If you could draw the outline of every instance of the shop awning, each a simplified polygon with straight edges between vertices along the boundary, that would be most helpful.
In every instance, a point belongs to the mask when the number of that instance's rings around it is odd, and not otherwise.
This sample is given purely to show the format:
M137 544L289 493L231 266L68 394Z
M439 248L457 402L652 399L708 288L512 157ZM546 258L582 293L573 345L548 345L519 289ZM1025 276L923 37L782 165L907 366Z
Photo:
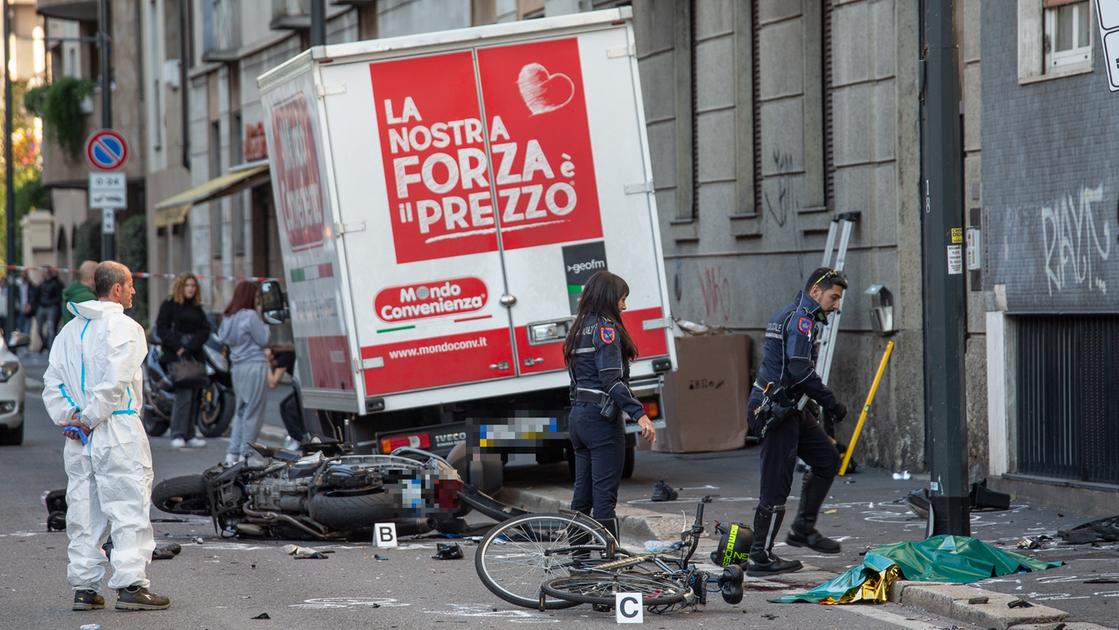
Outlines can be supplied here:
M265 162L257 162L240 167L200 185L163 200L155 205L155 227L162 227L179 224L185 221L191 207L198 204L207 202L259 185L269 179L269 165Z

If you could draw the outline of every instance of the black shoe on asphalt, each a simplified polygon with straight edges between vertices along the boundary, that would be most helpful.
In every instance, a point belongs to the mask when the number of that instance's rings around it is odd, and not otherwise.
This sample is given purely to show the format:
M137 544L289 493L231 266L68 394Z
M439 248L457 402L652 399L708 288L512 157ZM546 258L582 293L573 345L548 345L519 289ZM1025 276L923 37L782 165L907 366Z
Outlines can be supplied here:
M134 586L118 590L118 598L115 607L118 610L132 611L155 610L167 609L170 605L170 601L167 597L151 593L146 587Z
M821 534L815 529L806 534L798 533L795 527L790 529L786 539L786 543L795 547L806 547L823 554L837 554L841 552L841 547L840 543Z
M85 611L105 608L105 600L98 592L89 589L75 590L72 610L77 611Z
M678 495L677 491L663 480L660 480L656 482L650 501L657 502L672 501L677 499Z
M771 552L764 552L761 554L752 553L749 558L746 574L752 577L765 577L785 573L799 571L803 566L799 560L783 560Z

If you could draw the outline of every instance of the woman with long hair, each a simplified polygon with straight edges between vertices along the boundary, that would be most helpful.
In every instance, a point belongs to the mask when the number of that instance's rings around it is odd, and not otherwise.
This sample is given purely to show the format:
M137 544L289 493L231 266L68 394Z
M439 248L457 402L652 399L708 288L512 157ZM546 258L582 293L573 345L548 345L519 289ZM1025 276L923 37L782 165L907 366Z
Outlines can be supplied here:
M210 324L202 308L198 279L192 272L182 272L173 281L169 297L162 304L157 315L156 330L162 349L160 362L166 372L170 373L171 365L179 361L190 360L205 362L203 348L211 332ZM171 419L171 448L191 447L196 448L205 447L205 439L193 436L200 411L202 387L192 386L176 387Z
M262 425L269 364L265 353L270 331L260 315L261 297L258 285L250 281L240 281L236 286L231 301L224 311L224 317L219 329L219 337L230 349L230 358L234 391L237 401L236 412L232 422L231 437L225 461L227 465L248 457L250 449L248 445L258 439Z
M620 277L607 271L601 271L592 275L584 287L574 321L562 348L571 379L571 409L568 419L568 429L575 455L575 481L571 510L593 515L617 540L619 532L615 509L625 455L624 413L638 421L643 439L655 442L656 432L642 405L634 396L628 387L629 363L637 357L637 348L621 319L629 292L628 284Z

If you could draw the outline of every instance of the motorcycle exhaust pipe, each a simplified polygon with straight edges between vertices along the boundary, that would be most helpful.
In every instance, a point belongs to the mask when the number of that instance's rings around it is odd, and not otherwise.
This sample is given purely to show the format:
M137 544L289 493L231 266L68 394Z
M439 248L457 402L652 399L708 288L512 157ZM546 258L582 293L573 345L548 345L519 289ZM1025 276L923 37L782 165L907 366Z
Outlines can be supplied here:
M430 517L420 517L408 519L395 520L397 533L398 537L417 535L429 532L435 529L436 525L435 519Z

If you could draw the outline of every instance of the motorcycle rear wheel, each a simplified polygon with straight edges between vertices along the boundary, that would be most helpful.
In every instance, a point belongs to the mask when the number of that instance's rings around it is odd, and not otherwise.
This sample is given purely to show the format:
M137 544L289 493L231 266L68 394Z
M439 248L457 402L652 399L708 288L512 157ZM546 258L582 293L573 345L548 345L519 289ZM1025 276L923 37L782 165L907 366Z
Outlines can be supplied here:
M168 429L171 422L167 419L162 417L152 409L146 408L142 412L142 421L146 432L149 436L156 437L164 435Z
M207 517L210 513L205 484L201 475L196 474L169 478L155 485L152 491L152 505L165 512L180 514L203 515Z
M197 424L199 432L204 436L210 438L219 437L225 434L235 413L236 399L232 389L227 389L212 380L201 392L201 407Z

